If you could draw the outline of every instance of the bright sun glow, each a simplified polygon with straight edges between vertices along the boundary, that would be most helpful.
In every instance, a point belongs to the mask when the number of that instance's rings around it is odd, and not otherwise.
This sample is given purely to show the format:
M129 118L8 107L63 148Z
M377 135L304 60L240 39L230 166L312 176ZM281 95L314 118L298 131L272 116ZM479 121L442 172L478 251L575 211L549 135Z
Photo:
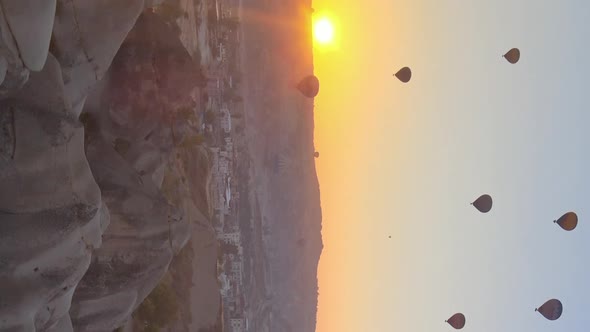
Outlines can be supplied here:
M333 40L334 31L332 23L328 19L324 18L317 21L314 25L314 36L316 41L321 44L327 44L332 42Z

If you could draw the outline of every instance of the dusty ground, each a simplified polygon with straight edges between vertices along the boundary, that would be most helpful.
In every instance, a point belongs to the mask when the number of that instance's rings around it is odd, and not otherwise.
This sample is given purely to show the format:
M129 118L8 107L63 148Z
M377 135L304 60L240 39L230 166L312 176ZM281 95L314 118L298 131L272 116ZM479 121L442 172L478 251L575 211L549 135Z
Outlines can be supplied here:
M191 298L191 316L192 320L189 331L198 331L198 329L213 325L216 321L220 306L220 297L216 274L217 251L215 238L211 239L211 234L202 232L193 235L191 242L194 255L194 266L197 267L196 272L192 276L192 286L190 290Z
M182 302L181 317L181 323L170 327L170 331L198 331L214 324L217 320L221 302L217 277L217 255L218 249L216 237L209 218L211 207L209 190L210 176L210 163L207 150L201 146L190 149L181 149L178 154L179 168L181 169L178 173L185 177L188 190L184 196L182 203L184 211L195 226L191 239L186 249L193 251L179 258L179 262L172 261L170 272L175 278L175 288Z

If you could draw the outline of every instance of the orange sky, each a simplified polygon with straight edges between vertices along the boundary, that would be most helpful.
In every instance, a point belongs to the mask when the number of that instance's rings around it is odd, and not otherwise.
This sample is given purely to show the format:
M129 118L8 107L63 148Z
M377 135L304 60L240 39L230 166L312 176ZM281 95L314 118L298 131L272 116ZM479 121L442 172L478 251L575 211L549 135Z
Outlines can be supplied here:
M557 2L528 0L516 3L510 0L479 2L424 0L316 0L314 18L326 15L335 19L336 47L325 49L316 44L314 51L314 67L321 86L315 101L315 145L321 156L316 162L321 193L323 250L319 266L318 332L351 332L428 331L445 330L444 320L455 312L464 311L477 331L499 331L508 323L517 331L548 331L558 326L541 320L533 309L552 296L568 302L567 316L559 320L560 331L577 331L588 325L589 288L579 288L590 275L585 256L588 235L581 228L574 233L562 232L550 222L570 209L582 215L587 210L589 158L583 152L587 137L589 99L583 91L590 69L583 61L590 53L584 42L590 8L583 0ZM494 208L487 214L478 213L469 203L484 192L494 196ZM524 54L517 65L508 64L501 55L512 47L519 47ZM412 68L412 81L404 85L391 75L404 65Z
M369 160L378 160L374 137L362 133L373 132L380 113L371 110L383 107L383 94L391 93L385 90L391 86L391 66L397 62L390 58L392 52L388 52L387 58L380 54L382 39L393 40L396 36L390 30L395 25L391 20L389 4L379 2L380 12L374 12L371 7L356 1L314 0L314 19L328 16L335 26L335 44L330 46L314 45L314 69L321 83L320 93L315 100L315 144L322 157L317 162L322 204L324 247L319 266L319 302L317 332L346 331L360 331L367 330L363 324L371 308L366 304L372 302L371 297L361 285L369 280L368 276L377 263L366 257L372 256L372 250L361 235L368 222L364 200L372 196L363 185L370 172ZM358 319L349 319L356 315Z
M414 153L404 137L411 127L411 113L403 111L420 98L416 94L421 83L403 85L391 75L402 66L413 66L425 57L419 54L420 44L413 37L420 33L420 6L407 1L388 1L314 0L314 19L330 17L335 26L335 44L329 47L314 45L314 71L320 82L320 91L315 100L315 145L321 156L316 162L321 193L323 250L318 270L319 290L317 332L331 332L384 331L384 317L392 317L392 309L401 303L385 299L397 295L402 280L394 281L396 273L387 253L402 252L407 239L400 238L405 225L398 223L395 233L392 227L390 210L404 201L393 199L405 193L394 188L404 188L404 171L410 171L401 156ZM404 260L400 253L390 259Z

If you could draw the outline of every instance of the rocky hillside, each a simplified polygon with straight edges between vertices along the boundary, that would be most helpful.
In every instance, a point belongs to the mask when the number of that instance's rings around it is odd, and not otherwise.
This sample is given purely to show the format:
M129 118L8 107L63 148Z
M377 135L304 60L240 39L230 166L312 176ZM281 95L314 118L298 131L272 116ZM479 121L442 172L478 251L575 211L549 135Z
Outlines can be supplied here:
M192 123L187 120L186 108L190 103L189 96L200 76L200 71L178 40L177 33L147 9L158 1L75 0L12 0L0 5L0 151L0 331L112 331L123 324L164 275L172 258L188 241L193 223L180 199L188 194L187 184L166 192L162 186L166 174L182 163L175 151L184 141Z

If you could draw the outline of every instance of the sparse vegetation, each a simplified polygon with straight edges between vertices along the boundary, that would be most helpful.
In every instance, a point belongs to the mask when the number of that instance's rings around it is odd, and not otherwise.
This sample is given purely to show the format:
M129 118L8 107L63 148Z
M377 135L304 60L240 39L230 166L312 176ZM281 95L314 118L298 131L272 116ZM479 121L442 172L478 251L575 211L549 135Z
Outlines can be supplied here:
M205 140L204 136L200 134L196 134L198 135L190 136L186 137L180 145L180 147L188 149L199 145L203 144Z
M183 121L188 121L195 118L193 110L189 107L185 106L186 107L182 107L176 110L176 113L179 118L185 120Z
M128 151L130 147L130 142L122 138L116 138L114 142L114 148L121 156L125 156Z
M137 310L135 314L140 322L144 324L143 332L154 331L159 331L159 329L165 327L176 319L178 311L178 305L176 295L171 287L166 281L162 281L149 295L142 303Z

